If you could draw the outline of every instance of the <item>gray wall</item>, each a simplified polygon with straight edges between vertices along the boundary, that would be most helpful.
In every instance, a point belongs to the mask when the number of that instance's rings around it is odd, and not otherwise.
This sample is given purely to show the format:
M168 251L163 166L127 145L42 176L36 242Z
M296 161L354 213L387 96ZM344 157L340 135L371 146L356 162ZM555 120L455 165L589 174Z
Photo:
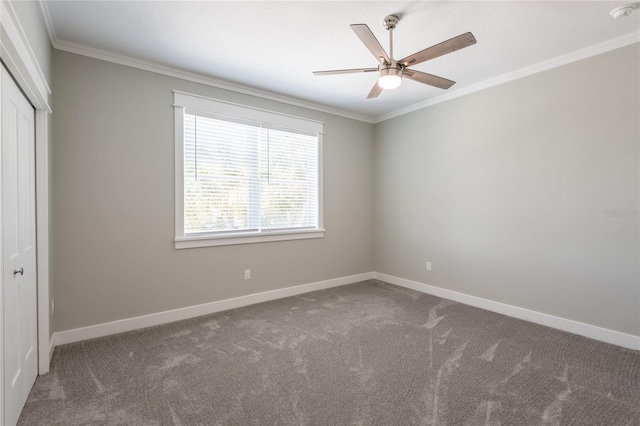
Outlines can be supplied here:
M56 303L55 320L56 330L65 330L270 290L373 271L372 206L373 125L189 82L55 50L53 57L54 92L53 203L53 269ZM174 225L174 151L173 94L174 89L324 121L324 210L325 238L318 239L178 250L173 249ZM252 279L244 282L243 271L246 267L252 269Z
M223 90L58 51L53 54L54 93L53 202L53 275L56 285L56 330L64 330L372 270L640 336L639 233L639 178L640 50L636 44L420 110L373 126L348 119ZM325 223L327 231L325 239L181 250L173 250L173 89L181 90L325 121ZM242 269L252 268L253 280L243 281ZM433 262L433 272L423 269L426 260ZM606 216L606 210L616 210L619 217Z
M376 271L635 335L640 335L639 234L639 151L640 131L639 44L630 46L481 91L384 122L376 126L374 219ZM621 210L619 217L607 217L605 210ZM425 261L433 262L433 272L425 271Z

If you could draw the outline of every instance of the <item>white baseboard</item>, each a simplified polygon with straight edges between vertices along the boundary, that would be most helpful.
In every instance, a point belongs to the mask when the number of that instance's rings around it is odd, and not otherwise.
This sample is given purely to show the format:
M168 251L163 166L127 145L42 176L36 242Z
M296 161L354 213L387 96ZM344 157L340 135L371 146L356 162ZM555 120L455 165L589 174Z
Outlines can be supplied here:
M182 308L95 325L54 333L53 340L54 346L125 332L191 318L245 306L320 290L368 280L373 278L373 271L354 275L274 290Z
M381 273L373 272L374 279L428 294L462 303L501 314L569 332L634 350L640 350L640 336L635 336L596 326L527 309L446 289Z
M430 285L377 272L370 272L259 293L188 307L131 318L75 329L54 333L51 342L49 355L50 359L56 346L167 323L273 300L324 289L340 286L370 279L377 279L385 282L483 309L580 335L634 350L640 350L640 337L523 308Z

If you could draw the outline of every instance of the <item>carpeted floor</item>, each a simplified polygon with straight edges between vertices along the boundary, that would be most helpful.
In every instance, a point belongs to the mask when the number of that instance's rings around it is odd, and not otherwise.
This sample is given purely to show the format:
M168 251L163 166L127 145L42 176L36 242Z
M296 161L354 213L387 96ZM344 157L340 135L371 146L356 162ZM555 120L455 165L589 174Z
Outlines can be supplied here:
M19 425L345 425L640 425L640 353L376 281L367 281L133 332L57 347L50 373L38 378L21 416Z

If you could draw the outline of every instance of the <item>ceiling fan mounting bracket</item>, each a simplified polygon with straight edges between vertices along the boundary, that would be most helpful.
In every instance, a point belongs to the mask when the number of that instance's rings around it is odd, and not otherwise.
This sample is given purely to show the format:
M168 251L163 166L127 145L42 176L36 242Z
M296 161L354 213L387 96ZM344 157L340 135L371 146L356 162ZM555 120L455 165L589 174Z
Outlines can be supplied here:
M399 21L399 17L395 15L390 15L385 17L383 22L386 29L389 30L395 29Z

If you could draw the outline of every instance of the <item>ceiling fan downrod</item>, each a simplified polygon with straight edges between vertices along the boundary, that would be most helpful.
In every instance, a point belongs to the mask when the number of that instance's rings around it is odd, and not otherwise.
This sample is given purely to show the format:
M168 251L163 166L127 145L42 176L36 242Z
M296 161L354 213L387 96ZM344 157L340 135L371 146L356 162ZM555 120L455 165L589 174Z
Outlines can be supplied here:
M400 19L394 15L390 15L384 18L384 26L389 32L389 46L390 50L389 55L389 63L385 62L385 58L380 58L378 86L383 89L395 89L401 85L403 74L403 67L394 60L393 53L393 31Z
M394 15L390 15L385 17L384 22L384 26L389 32L389 38L390 52L389 56L392 62L395 62L393 55L393 31L396 27L399 21L398 16Z

